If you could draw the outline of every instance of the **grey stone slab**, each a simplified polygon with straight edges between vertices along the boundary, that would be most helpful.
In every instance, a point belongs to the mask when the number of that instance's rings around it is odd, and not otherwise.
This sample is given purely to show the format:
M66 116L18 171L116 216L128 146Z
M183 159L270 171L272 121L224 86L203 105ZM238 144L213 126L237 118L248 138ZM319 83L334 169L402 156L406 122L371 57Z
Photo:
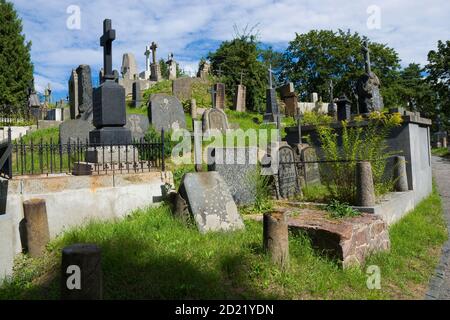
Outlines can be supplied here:
M289 146L285 145L280 147L278 151L278 173L277 177L278 183L278 194L280 198L292 198L300 192L300 187L298 181L298 176L297 167L295 163L295 155L293 149Z
M250 147L248 148L210 148L208 151L208 171L217 171L223 178L229 187L232 196L235 202L240 205L248 205L254 203L256 198L257 178L258 171L257 164L257 147Z
M76 70L78 77L78 109L80 114L92 112L93 104L93 91L91 73L91 69L89 65L80 65Z
M60 124L59 129L59 135L61 143L65 144L69 143L76 143L78 139L80 142L85 143L89 138L89 132L95 129L92 122L79 119L71 119Z
M183 178L179 190L180 195L185 199L188 205L189 211L193 216L198 228L201 233L205 233L211 231L230 231L244 228L244 223L230 192L227 184L218 172L207 172L187 173Z
M125 127L131 130L131 132L133 140L138 140L144 137L145 135L148 131L150 124L149 120L147 115L135 114L130 114L128 115L127 116L127 122Z
M229 127L228 120L226 114L221 109L211 108L212 109L208 109L203 113L202 120L203 131L212 130L217 130L224 131L228 129Z
M153 94L150 98L148 109L149 109L149 118L150 122L154 128L158 131L164 128L167 131L176 128L186 128L186 121L184 111L182 106L180 102L176 97L163 94Z
M223 110L225 109L225 101L226 103L225 96L225 84L221 83L218 83L214 84L214 106L212 107L217 108Z

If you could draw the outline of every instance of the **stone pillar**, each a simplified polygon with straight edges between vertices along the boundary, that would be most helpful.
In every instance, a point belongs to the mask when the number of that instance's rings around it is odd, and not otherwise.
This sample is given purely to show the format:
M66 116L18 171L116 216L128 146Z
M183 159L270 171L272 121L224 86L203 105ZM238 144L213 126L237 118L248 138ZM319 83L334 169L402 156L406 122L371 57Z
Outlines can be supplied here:
M96 244L74 244L66 247L62 251L61 274L61 299L66 300L100 300L103 296L102 280L101 257L101 250Z
M344 96L340 98L337 103L337 121L341 121L350 120L351 118L351 107L350 100L345 96Z
M215 95L214 101L215 105L213 106L218 109L225 110L225 84L221 83L217 83L215 84L214 85L214 93L215 91L214 97Z
M394 170L393 177L395 184L395 191L400 192L409 191L408 184L406 168L406 161L404 156L395 156L394 159Z
M79 97L78 92L78 75L76 71L72 70L70 79L69 80L69 96L70 114L70 118L72 119L76 119L79 113L79 108L78 110L79 105L78 101Z
M31 199L23 202L24 218L25 218L26 226L27 242L28 252L31 257L40 257L43 253L48 242L49 242L50 238L48 222L46 208L46 204L44 199Z
M287 268L289 264L289 247L287 214L284 212L273 212L264 214L263 221L263 243L264 249L270 256L272 262L276 264L282 268Z
M197 119L197 108L196 101L195 99L191 99L191 117L193 121Z
M239 112L245 112L246 110L246 88L244 85L240 84L236 86L236 93L234 99L234 110L238 111Z
M375 195L371 164L369 161L363 161L356 164L356 192L357 196L356 203L357 206L366 207L375 206Z
M447 140L447 136L444 136L442 139L442 146L443 148L447 148L448 147Z

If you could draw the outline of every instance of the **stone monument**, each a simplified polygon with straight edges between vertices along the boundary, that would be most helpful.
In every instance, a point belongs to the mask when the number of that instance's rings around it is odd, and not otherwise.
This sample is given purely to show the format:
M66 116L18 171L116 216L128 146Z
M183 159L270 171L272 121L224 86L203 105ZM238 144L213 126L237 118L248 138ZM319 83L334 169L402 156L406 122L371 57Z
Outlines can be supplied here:
M382 97L380 93L380 81L376 74L371 71L370 58L370 52L368 44L368 39L364 38L363 46L362 51L364 55L365 65L365 72L360 78L357 83L358 103L359 109L359 113L364 114L370 113L374 111L381 111L383 108L383 101Z
M150 80L151 72L151 68L150 66L151 62L150 57L151 51L150 46L146 46L146 49L144 53L145 57L146 64L145 65L145 71L144 71L140 73L140 78L146 80Z
M167 131L173 129L177 129L186 128L186 123L184 111L180 101L176 97L165 94L152 94L148 106L149 118L152 125L158 132L162 129Z
M112 43L115 39L116 35L115 30L111 28L111 19L105 19L103 23L103 34L100 40L100 44L103 48L105 80L99 87L94 90L94 94L93 123L96 129L89 132L89 140L92 145L117 145L132 143L131 131L124 127L126 123L125 89L114 81L114 75L112 71Z
M150 80L155 81L159 81L162 79L161 74L160 66L156 59L156 50L158 47L156 43L154 42L153 41L150 47L150 48L152 51L152 62L150 68L151 66L151 73Z
M79 114L78 105L78 76L75 70L72 69L72 70L68 85L69 87L69 96L70 114L70 118L73 119L77 118Z
M266 111L263 118L264 123L276 123L278 122L279 114L279 110L278 105L276 99L276 92L273 86L272 81L273 83L272 76L273 71L270 66L268 70L269 72L269 87L266 91Z
M175 80L177 77L177 66L176 62L173 57L173 53L170 53L168 57L168 59L166 63L168 65L168 69L169 73L168 78L170 80Z
M333 91L334 89L333 82L334 81L330 80L329 87L330 102L328 105L328 110L327 114L334 120L336 120L337 111L337 107L335 103L334 102L334 95Z
M93 106L93 91L92 84L91 69L89 65L83 65L85 64L79 66L76 70L78 78L78 107L80 118L86 120L90 118L92 114Z

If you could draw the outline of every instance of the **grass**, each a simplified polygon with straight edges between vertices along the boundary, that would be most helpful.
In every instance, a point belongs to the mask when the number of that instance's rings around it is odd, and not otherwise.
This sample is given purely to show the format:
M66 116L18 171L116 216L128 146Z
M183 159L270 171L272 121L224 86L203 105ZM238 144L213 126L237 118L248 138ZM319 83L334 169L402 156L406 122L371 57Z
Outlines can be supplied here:
M416 209L390 229L392 247L390 252L375 254L368 259L366 266L344 270L312 249L307 239L298 235L290 235L290 268L286 273L271 264L262 249L262 224L255 221L245 221L246 230L228 233L211 233L201 236L193 225L187 227L173 218L165 206L138 211L129 217L115 222L91 222L85 226L68 231L57 238L48 245L48 252L44 258L34 259L24 257L17 259L15 276L0 288L0 299L57 299L59 295L59 268L61 248L70 244L82 242L98 244L102 249L102 264L104 284L104 298L109 299L331 299L413 299L422 298L439 257L440 249L446 238L446 230L442 215L441 201L436 191L421 203ZM369 265L377 265L381 271L381 290L369 290L366 285L367 278L366 270Z
M431 151L433 155L443 157L450 157L450 153L448 148L433 148Z

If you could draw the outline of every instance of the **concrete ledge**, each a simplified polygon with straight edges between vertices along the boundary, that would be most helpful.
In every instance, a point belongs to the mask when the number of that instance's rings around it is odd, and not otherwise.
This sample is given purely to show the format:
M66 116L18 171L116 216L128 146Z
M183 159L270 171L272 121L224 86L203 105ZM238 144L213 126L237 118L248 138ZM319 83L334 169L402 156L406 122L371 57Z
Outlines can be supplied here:
M0 237L1 235L0 244L0 286L3 279L8 276L12 274L15 252L12 241L13 237L13 232L11 215L0 215Z

